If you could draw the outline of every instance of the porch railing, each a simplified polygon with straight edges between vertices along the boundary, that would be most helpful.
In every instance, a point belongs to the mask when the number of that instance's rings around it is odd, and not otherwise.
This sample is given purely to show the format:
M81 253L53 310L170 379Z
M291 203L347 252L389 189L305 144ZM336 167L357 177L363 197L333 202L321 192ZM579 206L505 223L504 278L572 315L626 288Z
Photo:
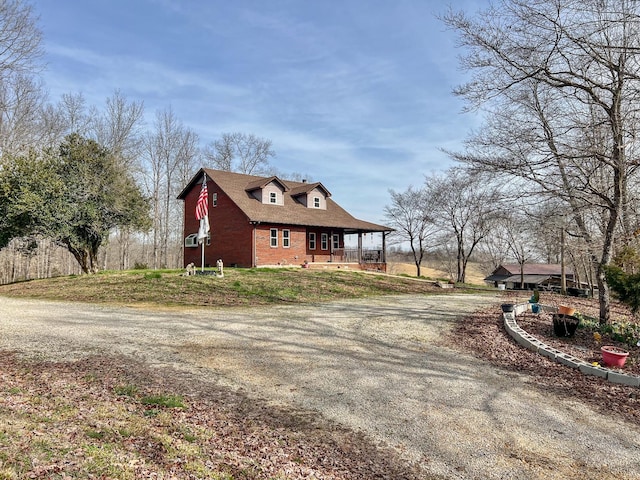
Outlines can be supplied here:
M382 249L362 249L362 256L361 263L379 263L383 262L383 254ZM349 263L358 263L358 248L346 248L342 250L342 259L341 261Z

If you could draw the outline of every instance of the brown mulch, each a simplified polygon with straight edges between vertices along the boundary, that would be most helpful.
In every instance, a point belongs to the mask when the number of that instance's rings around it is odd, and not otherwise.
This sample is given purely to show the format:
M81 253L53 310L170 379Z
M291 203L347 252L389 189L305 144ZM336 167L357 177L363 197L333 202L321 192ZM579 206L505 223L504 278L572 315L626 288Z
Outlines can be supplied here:
M530 384L534 388L583 401L599 412L621 417L626 420L640 425L640 388L614 384L598 377L584 375L577 370L561 364L523 347L515 342L505 330L500 305L492 305L467 317L464 321L459 322L446 341L448 345L470 353L504 369L524 374ZM624 346L603 335L600 344L596 342L592 333L581 329L577 330L573 338L553 336L551 314L527 314L517 316L517 322L523 329L549 345L583 360L602 363L600 349L602 344ZM597 316L597 304L591 299L565 298L563 304L568 303L584 315ZM640 347L623 346L630 353L627 362L620 372L640 375ZM616 305L612 309L614 320L629 320L633 317L624 306ZM523 303L527 301L513 297L503 302Z

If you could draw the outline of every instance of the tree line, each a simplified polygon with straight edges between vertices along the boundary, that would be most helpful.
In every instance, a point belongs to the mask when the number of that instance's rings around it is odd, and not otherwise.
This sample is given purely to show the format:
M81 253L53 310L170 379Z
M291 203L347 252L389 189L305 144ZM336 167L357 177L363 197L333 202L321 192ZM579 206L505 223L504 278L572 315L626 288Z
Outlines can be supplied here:
M157 268L182 266L182 204L175 197L201 166L253 174L272 174L276 171L269 163L275 155L270 140L239 132L225 133L201 148L198 133L183 124L170 106L156 112L151 126L144 123L145 110L143 102L128 99L117 88L102 106L88 104L81 93L68 93L51 102L39 76L42 69L42 38L32 6L20 0L0 0L0 249L0 263L3 267L3 282L46 275L52 272L89 273L105 267L127 269L137 264ZM61 245L77 263L77 267L69 267L69 257L54 250ZM39 254L55 265L41 265Z
M539 0L501 0L474 14L450 9L440 18L456 35L461 52L460 65L469 78L453 92L466 101L466 109L483 112L484 123L469 136L462 151L447 151L467 172L457 181L457 175L428 178L424 187L395 195L387 213L396 219L411 196L424 195L422 213L414 213L410 224L432 226L432 217L448 218L447 227L458 253L459 272L464 272L464 261L480 236L490 240L481 246L493 252L496 241L520 263L548 258L556 252L566 252L577 265L585 265L585 275L592 275L598 292L601 323L610 322L610 288L606 273L613 264L632 273L637 267L637 237L640 232L638 190L640 103L640 2L625 0ZM475 213L460 205L454 219L450 212L462 190L470 202L475 198L484 204ZM417 247L437 234L417 227L414 242ZM486 220L493 226L487 234ZM484 198L476 197L479 187Z

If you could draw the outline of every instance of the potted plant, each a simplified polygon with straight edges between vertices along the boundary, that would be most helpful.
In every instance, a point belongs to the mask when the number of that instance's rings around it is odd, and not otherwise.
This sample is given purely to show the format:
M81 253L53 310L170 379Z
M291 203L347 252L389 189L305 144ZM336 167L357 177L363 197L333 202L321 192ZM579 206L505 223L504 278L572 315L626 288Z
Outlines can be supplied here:
M563 305L558 306L558 313L563 315L572 316L575 314L575 308Z
M539 292L536 288L529 300L530 306L531 304L531 309L532 313L539 313Z
M601 346L601 350L603 362L606 366L619 367L623 367L628 356L629 352L623 349L611 345Z
M503 304L502 303L501 308L504 313L513 312L514 308L514 304Z
M573 337L578 326L580 321L578 317L572 315L568 315L557 313L552 316L554 334L559 337Z

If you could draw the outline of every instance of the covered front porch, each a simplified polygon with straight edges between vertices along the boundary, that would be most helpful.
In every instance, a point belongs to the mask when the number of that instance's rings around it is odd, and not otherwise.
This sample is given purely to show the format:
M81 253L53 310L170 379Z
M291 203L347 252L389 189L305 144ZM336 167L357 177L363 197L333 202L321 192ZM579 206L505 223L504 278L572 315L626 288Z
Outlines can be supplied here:
M329 259L327 260L312 259L308 268L336 268L340 268L386 272L386 235L390 232L386 231L358 231L344 230L344 238L343 247L339 248L331 248Z

